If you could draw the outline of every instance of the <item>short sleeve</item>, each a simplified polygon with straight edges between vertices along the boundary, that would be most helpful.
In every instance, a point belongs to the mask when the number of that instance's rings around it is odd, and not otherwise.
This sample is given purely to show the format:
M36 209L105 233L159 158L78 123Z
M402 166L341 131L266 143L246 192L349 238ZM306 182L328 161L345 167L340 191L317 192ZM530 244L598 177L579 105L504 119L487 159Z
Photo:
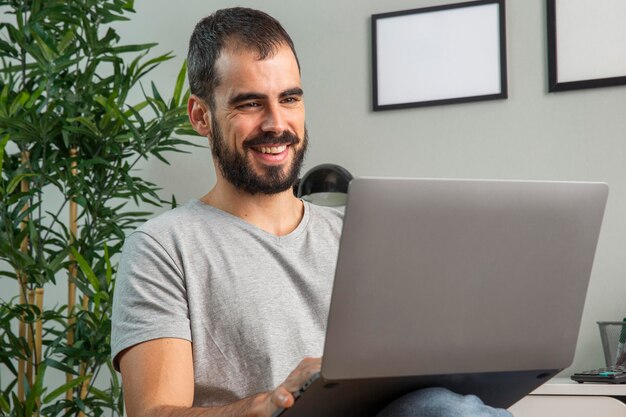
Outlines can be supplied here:
M117 277L113 302L111 346L114 368L119 371L117 355L124 350L139 343L160 338L178 338L191 341L191 334L187 296L184 277L179 266L161 244L144 232L136 231L127 237L121 257Z

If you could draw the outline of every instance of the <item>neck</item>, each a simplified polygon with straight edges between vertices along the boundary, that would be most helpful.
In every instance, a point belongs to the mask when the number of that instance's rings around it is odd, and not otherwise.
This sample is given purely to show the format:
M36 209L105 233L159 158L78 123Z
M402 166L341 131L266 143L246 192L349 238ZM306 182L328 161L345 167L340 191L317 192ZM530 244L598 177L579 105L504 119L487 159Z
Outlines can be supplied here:
M218 181L214 188L201 198L201 201L212 206L235 216L268 232L277 236L282 236L290 233L299 225L304 213L304 207L302 201L295 197L291 189L273 195L257 194L249 194L234 187L229 183L224 181Z

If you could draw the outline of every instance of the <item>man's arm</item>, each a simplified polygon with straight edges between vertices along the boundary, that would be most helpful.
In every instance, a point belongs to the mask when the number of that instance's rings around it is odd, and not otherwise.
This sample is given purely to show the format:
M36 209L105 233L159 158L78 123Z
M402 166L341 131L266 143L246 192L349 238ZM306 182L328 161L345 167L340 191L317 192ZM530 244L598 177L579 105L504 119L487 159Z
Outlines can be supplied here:
M202 408L192 407L194 391L194 382L192 352L192 346L190 342L182 339L164 338L149 341L136 345L120 353L119 360L122 375L127 416L132 417L268 417L279 407L287 408L293 405L294 400L290 392L296 391L311 375L320 370L320 359L306 358L300 364L278 388L271 392L261 393L221 407Z

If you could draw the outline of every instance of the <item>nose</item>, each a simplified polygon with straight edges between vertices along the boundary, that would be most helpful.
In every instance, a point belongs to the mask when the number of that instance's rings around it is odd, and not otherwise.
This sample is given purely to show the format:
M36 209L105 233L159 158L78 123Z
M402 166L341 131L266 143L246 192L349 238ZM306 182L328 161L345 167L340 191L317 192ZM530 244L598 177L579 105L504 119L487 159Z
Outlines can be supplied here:
M287 128L286 124L286 120L282 110L279 105L275 104L267 105L262 126L263 131L273 133L276 135L282 134Z

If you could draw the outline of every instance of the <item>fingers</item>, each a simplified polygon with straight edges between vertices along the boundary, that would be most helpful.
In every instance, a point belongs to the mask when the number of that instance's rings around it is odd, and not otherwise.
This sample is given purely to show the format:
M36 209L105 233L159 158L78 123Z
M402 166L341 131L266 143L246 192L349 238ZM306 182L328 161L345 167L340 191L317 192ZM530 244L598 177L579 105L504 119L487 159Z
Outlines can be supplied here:
M285 387L281 385L277 389L273 391L271 401L272 399L272 403L278 407L284 408L288 408L292 406L295 401L293 396Z
M294 404L295 400L292 393L298 390L314 375L320 371L321 367L321 358L304 358L300 363L289 375L284 382L273 391L271 397L271 402L278 407L287 408L291 407Z
M305 358L300 363L289 375L281 385L286 388L290 392L295 392L307 381L315 374L319 372L321 368L321 358Z

